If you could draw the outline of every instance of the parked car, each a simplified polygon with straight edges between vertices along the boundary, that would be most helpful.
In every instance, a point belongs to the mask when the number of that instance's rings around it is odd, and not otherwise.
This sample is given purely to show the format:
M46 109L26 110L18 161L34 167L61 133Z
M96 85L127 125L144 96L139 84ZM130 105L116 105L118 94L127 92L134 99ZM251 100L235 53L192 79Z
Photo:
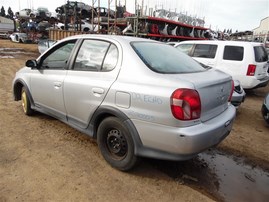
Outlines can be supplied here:
M203 64L217 68L231 75L235 80L239 80L241 84L244 89L252 89L266 86L269 82L268 67L268 56L266 52L265 47L260 43L249 42L235 41L224 41L202 40L198 40L196 41L186 41L180 42L174 46L180 49L192 57L196 60L203 63Z
M48 20L51 16L51 12L47 9L49 8L43 7L38 7L34 14L35 14L36 19L38 19L40 21L44 20Z
M24 43L28 41L28 37L26 33L23 33L15 32L13 33L9 36L11 41L13 42Z
M89 18L91 17L92 7L89 5L82 2L72 1L68 1L67 3L61 6L56 8L55 10L58 14L63 16L66 15L71 16L76 14L82 18Z
M243 88L238 80L234 80L234 90L232 96L231 102L236 108L240 108L238 107L244 102L246 95L246 94ZM168 45L175 46L179 43L177 42L167 42ZM206 68L213 68L211 67L210 67L198 61L196 62L198 62L203 66ZM180 51L182 51L181 48Z
M76 30L86 32L97 32L98 30L98 25L96 24L89 23L88 21L84 20L80 20L80 21L74 24L69 23L68 26L68 30ZM64 29L64 26L61 26L62 29ZM100 27L101 29L101 26Z
M146 157L170 160L184 160L192 158L204 150L220 143L231 131L236 112L235 107L229 103L233 91L232 76L215 69L205 69L191 58L172 47L157 41L135 37L85 34L65 38L53 45L35 60L27 60L26 66L18 71L13 81L14 100L22 100L22 107L25 114L30 115L37 111L50 115L89 135L97 140L98 146L104 158L111 166L124 171L131 169L137 162L140 157Z
M264 102L261 109L262 115L267 124L269 124L269 93L268 93L264 100Z
M57 42L57 41L46 39L40 39L38 43L38 49L40 54L44 53L47 49Z
M232 96L231 102L237 109L245 100L246 94L243 88L238 80L234 80L234 90Z
M116 14L114 10L108 9L104 7L96 7L95 9L94 7L94 12L95 10L94 14L96 18L99 14L100 17L107 17L109 16L111 18L115 18L116 16Z
M26 8L24 9L23 9L15 13L15 16L18 18L34 18L35 16L34 11L32 9Z

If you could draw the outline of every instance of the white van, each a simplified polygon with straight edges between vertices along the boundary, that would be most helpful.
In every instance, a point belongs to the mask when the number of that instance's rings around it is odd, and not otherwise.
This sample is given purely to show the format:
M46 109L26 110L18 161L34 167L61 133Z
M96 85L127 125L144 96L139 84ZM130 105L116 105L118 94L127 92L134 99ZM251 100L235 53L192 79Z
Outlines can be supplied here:
M266 52L265 47L260 43L249 42L235 41L222 41L200 40L194 41L185 41L177 43L174 46L192 57L196 60L208 66L214 67L219 69L231 75L234 80L239 80L241 84L244 89L252 89L266 86L269 81L268 66L269 68L268 60L268 56Z

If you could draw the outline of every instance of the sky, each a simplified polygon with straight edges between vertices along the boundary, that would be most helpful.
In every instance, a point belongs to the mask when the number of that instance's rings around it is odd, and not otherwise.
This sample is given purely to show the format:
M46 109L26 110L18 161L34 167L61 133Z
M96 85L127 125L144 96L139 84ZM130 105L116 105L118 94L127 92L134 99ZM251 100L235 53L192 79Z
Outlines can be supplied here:
M148 9L149 8L161 8L186 14L193 16L196 16L205 20L205 27L210 28L216 31L222 31L225 29L232 29L233 32L238 31L243 31L252 30L259 27L261 20L269 16L269 0L100 0L100 6L107 7L109 1L112 9L115 9L115 2L122 5L126 4L127 11L134 13L135 3ZM0 7L4 6L7 14L8 7L10 7L14 13L21 9L28 8L47 7L51 11L55 11L56 7L60 6L66 3L66 0L44 0L46 1L38 0L0 0ZM79 2L83 2L92 5L92 2L95 2L95 6L98 6L98 0L76 0Z

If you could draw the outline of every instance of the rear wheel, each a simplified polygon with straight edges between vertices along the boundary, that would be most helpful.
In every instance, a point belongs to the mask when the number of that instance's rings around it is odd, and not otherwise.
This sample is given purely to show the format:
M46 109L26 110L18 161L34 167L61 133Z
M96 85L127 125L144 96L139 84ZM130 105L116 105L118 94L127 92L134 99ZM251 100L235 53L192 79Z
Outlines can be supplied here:
M21 95L22 107L25 114L30 116L31 115L32 115L34 111L31 108L31 103L30 103L28 95L25 87L23 87L21 93Z
M108 117L102 121L98 128L97 137L98 146L102 154L105 159L111 166L123 171L127 171L134 167L138 160L138 157L134 153L134 143L130 133L126 127L118 118L114 117Z

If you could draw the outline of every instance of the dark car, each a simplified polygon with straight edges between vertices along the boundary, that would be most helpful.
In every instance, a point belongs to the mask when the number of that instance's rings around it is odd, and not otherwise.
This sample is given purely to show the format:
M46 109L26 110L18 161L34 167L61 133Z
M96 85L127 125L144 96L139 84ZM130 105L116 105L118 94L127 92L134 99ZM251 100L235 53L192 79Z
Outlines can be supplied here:
M95 9L94 7L95 13L95 15L98 16L98 15L102 17L107 17L109 16L111 18L115 18L116 14L114 13L116 12L110 9L108 9L104 7L96 7Z
M71 16L76 14L77 15L84 19L84 18L88 18L90 17L92 12L92 8L91 6L86 4L82 2L70 1L68 1L67 4L65 4L61 6L56 8L55 12L61 15L66 15Z
M264 119L267 123L268 125L269 123L269 93L268 93L264 100L264 102L262 106L261 113L262 111L262 115Z

